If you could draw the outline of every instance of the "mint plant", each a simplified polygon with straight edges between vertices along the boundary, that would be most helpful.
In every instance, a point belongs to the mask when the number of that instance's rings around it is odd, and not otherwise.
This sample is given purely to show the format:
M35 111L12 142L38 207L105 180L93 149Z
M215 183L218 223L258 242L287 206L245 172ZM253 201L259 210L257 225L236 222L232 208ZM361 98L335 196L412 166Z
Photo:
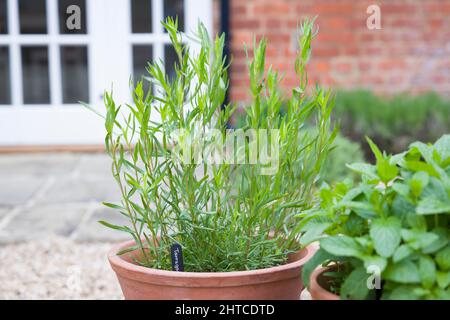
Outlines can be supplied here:
M450 299L450 135L444 135L433 145L416 142L405 152L391 156L381 152L375 144L368 138L369 144L376 158L376 165L357 163L349 165L350 169L361 175L362 182L353 187L351 182L339 182L334 187L326 186L320 191L321 203L319 209L308 215L302 214L301 229L304 233L303 242L308 243L320 239L320 249L303 270L304 281L308 283L311 272L319 265L332 266L328 275L331 279L332 291L340 295L341 299L367 299L379 297L383 299ZM380 277L378 292L370 288L376 284L377 273Z
M121 203L106 205L118 211L129 219L130 226L120 226L101 221L103 225L130 234L137 244L123 252L139 250L142 257L136 262L147 267L171 270L170 246L178 242L183 248L185 271L205 272L247 270L274 266L286 263L288 254L300 249L297 231L298 220L294 215L313 206L313 190L336 132L330 119L333 102L330 91L317 88L307 95L307 80L306 65L311 55L311 42L315 35L312 21L308 20L303 23L295 69L299 77L299 86L293 89L286 114L280 116L281 96L279 86L281 78L277 72L265 65L266 39L254 44L253 55L248 59L251 99L246 130L278 130L267 144L276 147L277 152L268 154L268 158L277 164L274 171L263 174L266 163L237 163L219 162L212 164L199 160L196 154L191 154L189 141L202 148L214 146L213 139L201 135L212 129L227 134L227 124L235 109L234 105L223 106L228 83L226 59L223 54L224 35L217 36L212 43L203 24L199 24L194 40L200 43L200 51L194 54L183 40L184 35L178 32L177 21L169 18L163 24L169 35L178 59L175 66L175 75L170 78L164 73L164 66L161 62L149 63L147 80L151 82L155 90L144 93L142 81L133 86L133 104L117 105L111 92L105 94L106 115L105 120L106 135L105 140L106 150L112 160L112 173L117 182L122 195ZM316 130L314 134L298 134L305 123L314 121ZM243 148L237 150L237 157L245 159L253 146L246 142ZM263 120L260 116L263 109L268 112Z

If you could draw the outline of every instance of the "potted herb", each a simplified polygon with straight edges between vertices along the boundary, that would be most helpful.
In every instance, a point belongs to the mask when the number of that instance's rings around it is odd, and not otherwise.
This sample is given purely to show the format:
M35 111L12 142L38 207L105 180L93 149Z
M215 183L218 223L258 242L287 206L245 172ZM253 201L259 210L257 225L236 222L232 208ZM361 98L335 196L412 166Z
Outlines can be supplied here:
M130 226L120 226L101 221L105 226L129 233L133 240L113 247L108 257L127 299L298 299L303 286L300 275L302 267L313 253L312 247L302 247L298 240L298 220L293 216L313 205L313 190L336 132L329 121L333 104L328 91L316 88L310 96L306 94L307 85L306 64L310 57L311 41L314 37L313 21L304 21L295 67L300 79L289 100L286 114L281 116L280 76L270 68L266 71L265 60L266 40L261 40L253 49L253 55L248 64L252 100L247 124L243 131L233 132L227 129L227 124L235 109L233 105L223 106L228 84L226 59L223 55L224 36L217 36L212 44L204 26L200 24L195 37L201 49L195 54L183 42L183 35L177 31L177 21L169 18L164 24L178 58L173 78L167 77L160 61L148 65L148 80L154 85L154 91L144 92L142 82L138 82L133 91L134 105L118 106L109 92L105 94L106 149L112 160L112 171L122 194L121 204L104 203L129 218ZM302 128L313 117L316 128L316 134L299 134Z
M320 239L320 249L303 269L303 279L308 283L313 299L450 299L450 228L450 135L444 135L433 145L416 142L412 144L406 152L391 156L382 153L372 141L367 139L376 158L376 165L361 163L351 164L349 168L361 175L361 182L355 186L348 182L341 182L332 187L326 187L321 190L321 207L302 221L302 229L305 233L303 244ZM322 237L323 232L328 236Z

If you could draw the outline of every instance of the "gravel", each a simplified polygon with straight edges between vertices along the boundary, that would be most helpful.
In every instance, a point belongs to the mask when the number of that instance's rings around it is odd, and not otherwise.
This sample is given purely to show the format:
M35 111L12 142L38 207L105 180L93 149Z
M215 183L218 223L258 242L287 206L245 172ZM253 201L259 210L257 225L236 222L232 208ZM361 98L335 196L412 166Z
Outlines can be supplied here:
M108 263L106 255L112 243L78 243L70 239L59 237L50 237L43 239L17 244L12 244L0 246L0 299L124 299L114 273Z
M0 299L17 299L22 300L47 299L59 299L63 300L80 299L104 300L109 299L123 299L118 282L107 260L106 255L112 244L108 243L81 243L62 237L49 237L36 241L0 246ZM304 290L301 296L301 300L310 300L311 298L308 292Z

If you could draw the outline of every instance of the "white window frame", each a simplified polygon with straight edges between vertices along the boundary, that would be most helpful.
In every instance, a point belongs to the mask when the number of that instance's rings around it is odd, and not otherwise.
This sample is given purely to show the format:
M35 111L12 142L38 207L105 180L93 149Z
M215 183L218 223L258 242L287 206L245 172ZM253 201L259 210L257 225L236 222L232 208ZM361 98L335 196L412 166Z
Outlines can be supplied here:
M61 82L60 45L86 46L88 49L88 65L91 60L90 51L90 45L92 41L92 37L87 29L87 34L78 34L74 35L66 34L59 34L58 5L58 0L46 0L47 18L47 34L20 34L18 0L7 0L8 14L8 35L0 35L0 45L7 45L10 49L10 54L11 96L12 105L5 105L14 108L22 108L27 107L38 108L43 107L47 108L52 107L58 108L63 106L65 108L75 107L78 108L79 104L63 104L62 97ZM50 104L24 104L23 99L21 53L21 46L48 46L48 52L50 89ZM89 95L89 100L92 101L94 89L90 80ZM89 15L91 11L89 5L92 1L86 0L87 10ZM92 78L91 69L89 65L88 72L88 78ZM86 24L90 28L90 22Z
M164 33L160 22L163 15L163 0L152 0L152 34L132 34L131 25L131 0L86 0L87 14L86 18L87 34L66 35L59 34L58 13L58 0L47 0L47 34L39 35L22 35L19 30L19 21L18 0L7 0L8 12L8 35L0 35L0 45L7 45L9 49L11 85L11 105L0 105L0 146L23 145L99 145L103 143L104 131L103 120L76 104L62 104L60 45L79 45L88 47L89 103L99 110L103 110L102 93L112 87L115 99L122 103L130 102L129 80L133 73L132 49L134 44L153 45L153 60L164 58L164 45L170 43L168 35ZM21 56L21 45L48 45L49 60L50 104L38 105L23 104ZM185 32L195 31L199 18L209 30L212 30L212 0L185 0ZM189 43L193 50L198 50L198 43Z

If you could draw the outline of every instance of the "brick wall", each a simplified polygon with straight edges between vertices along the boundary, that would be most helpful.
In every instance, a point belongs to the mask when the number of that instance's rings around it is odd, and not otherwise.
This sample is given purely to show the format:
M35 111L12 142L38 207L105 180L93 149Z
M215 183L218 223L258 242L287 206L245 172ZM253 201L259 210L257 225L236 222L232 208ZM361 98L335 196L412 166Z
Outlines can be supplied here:
M251 45L253 34L258 38L265 35L268 40L268 63L285 74L284 87L291 87L298 83L293 70L295 52L295 28L304 16L312 17L318 15L319 34L313 45L313 57L309 67L310 81L317 81L323 85L346 89L364 87L383 93L391 93L405 91L419 92L433 90L446 95L450 95L450 0L392 0L386 1L347 0L231 0L231 48L234 61L231 72L231 99L236 100L244 100L248 93L247 71L243 43ZM366 25L367 7L372 4L378 4L381 9L381 30L369 30Z

